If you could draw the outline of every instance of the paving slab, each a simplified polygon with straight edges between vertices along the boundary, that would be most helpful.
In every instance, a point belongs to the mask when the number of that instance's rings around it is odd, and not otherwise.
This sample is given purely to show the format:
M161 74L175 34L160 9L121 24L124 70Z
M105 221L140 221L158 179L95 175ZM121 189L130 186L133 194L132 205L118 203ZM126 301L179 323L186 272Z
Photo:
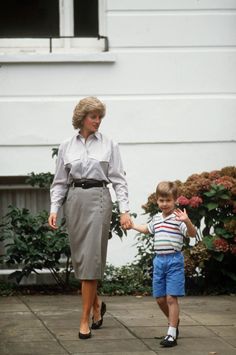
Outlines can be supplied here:
M156 352L150 351L139 351L133 352L121 351L123 352L119 351L114 351L116 352L106 352L105 354L108 355L135 355L133 354L138 355L156 355ZM86 353L82 352L84 353L77 352L79 353L73 353L73 355L83 355ZM96 352L96 355L104 355L104 353L105 352L100 353ZM93 353L92 353L93 355L95 354Z
M195 352L203 354L209 354L207 355L213 354L217 355L222 354L227 355L231 353L235 355L236 349L231 345L227 343L221 338L184 338L186 339L179 338L177 346L171 349L164 349L166 354L166 350L172 350L171 354L195 354ZM144 342L147 346L158 354L163 354L163 347L157 341L149 339L145 340L144 338Z
M68 354L67 350L63 349L60 345L54 342L49 342L41 341L39 342L28 342L26 347L26 345L27 344L19 342L16 346L16 343L6 342L0 344L0 354L3 355L50 355L68 355Z
M236 336L232 337L226 337L228 336L224 337L224 340L235 347L236 349Z
M0 313L2 317L2 313L7 312L25 312L29 311L28 307L19 299L14 297L0 297Z
M229 325L223 326L219 325L215 326L209 326L208 324L207 328L212 331L212 332L216 334L216 336L225 337L235 337L236 339L236 326ZM205 330L205 327L204 328Z
M22 312L3 312L5 313L1 313L0 320L0 329L2 329L6 327L29 328L34 328L41 327L43 326L41 321L34 315L30 313Z
M81 313L81 295L60 295L52 296L38 295L30 296L0 297L0 355L79 355L85 354L98 355L102 354L109 355L164 355L168 354L175 355L236 355L236 296L206 296L184 297L179 300L181 312L180 319L180 336L178 340L178 346L170 349L163 348L160 344L160 339L154 338L163 336L166 332L168 326L165 318L152 297L121 296L103 297L107 305L107 312L104 318L104 323L101 329L92 331L92 338L87 340L78 340L79 321Z
M129 327L129 330L139 338L144 339L148 339L148 338L152 339L156 337L161 337L166 333L167 327L167 326L163 327L157 326L159 327L153 327L145 326L147 327L140 326L138 327ZM180 329L180 335L178 335L182 338L210 337L214 337L218 336L212 331L203 326L197 326L181 326ZM232 334L232 332L228 332L230 333L225 333L228 335Z
M48 330L43 327L41 328L27 328L5 327L1 329L0 334L0 343L2 343L6 342L6 338L8 343L17 343L39 341L41 342L56 341L56 340Z
M107 341L102 340L98 340L95 337L88 340L90 341L63 341L62 343L66 349L68 349L70 353L74 354L78 352L83 353L87 353L96 354L99 352L107 353L108 352L114 352L118 350L122 353L123 352L131 352L133 353L141 351L145 351L149 350L147 346L139 339L123 339L105 340Z
M127 339L136 338L136 336L132 334L129 330L121 326L119 327L110 327L109 328L107 324L97 331L96 332L96 339L98 340L105 339L103 340L120 339ZM51 329L56 337L61 340L68 340L77 341L78 339L78 329L66 328L51 328Z
M200 324L209 325L220 325L218 324L224 325L228 325L235 326L236 324L235 314L229 313L231 314L228 314L224 312L224 316L222 319L222 312L216 312L214 311L213 313L205 312L192 312L191 317L195 319L194 320Z

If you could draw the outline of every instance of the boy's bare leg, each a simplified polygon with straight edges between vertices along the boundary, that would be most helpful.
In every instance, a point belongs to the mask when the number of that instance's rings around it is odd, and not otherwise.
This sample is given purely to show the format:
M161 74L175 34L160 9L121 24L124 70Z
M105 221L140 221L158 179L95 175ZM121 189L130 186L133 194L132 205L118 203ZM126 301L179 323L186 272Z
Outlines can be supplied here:
M160 297L156 298L156 301L160 308L167 318L168 320L169 318L169 308L167 303L167 299L166 296L162 296L164 297Z
M178 336L178 330L179 310L178 300L177 297L168 295L167 294L166 298L169 314L169 325L168 329L167 334L164 338L160 343L162 346L167 347L172 347L177 345L177 341L176 340Z
M167 298L167 303L169 311L169 325L172 327L177 328L178 324L179 316L179 308L178 299L176 296L172 296L168 295Z

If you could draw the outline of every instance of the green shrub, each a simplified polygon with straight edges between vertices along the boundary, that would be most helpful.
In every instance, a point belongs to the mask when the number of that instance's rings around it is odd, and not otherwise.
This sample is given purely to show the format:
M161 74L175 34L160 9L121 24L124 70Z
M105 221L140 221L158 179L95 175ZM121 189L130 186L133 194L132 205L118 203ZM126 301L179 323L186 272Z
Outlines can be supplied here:
M236 288L236 203L236 167L226 167L221 170L191 175L185 182L177 181L180 193L178 200L178 204L181 209L185 208L189 216L198 229L198 237L194 246L189 246L189 239L185 239L185 244L184 248L185 260L186 282L187 287L199 288L200 291L214 290L214 292L226 290L228 292L235 292ZM152 241L152 237L149 238L139 235L137 244L138 248L138 263L142 267L146 264L151 270L151 261L153 256ZM159 211L156 203L155 192L148 197L148 201L143 207L146 213L151 217Z
M20 209L10 206L9 211L3 219L0 225L0 240L4 241L6 253L1 256L1 261L6 264L20 266L20 269L14 272L10 275L10 279L15 278L19 284L23 277L28 277L32 272L37 274L39 270L48 269L56 282L61 288L68 288L70 275L72 271L71 255L70 250L68 236L65 226L65 222L63 219L57 230L51 229L48 224L48 214L45 210L36 215L32 215L27 208ZM121 238L128 233L121 228L119 221L120 215L116 201L113 205L111 225L109 235L110 239L114 233Z
M6 282L2 280L0 280L0 296L10 296L15 294L16 287L15 284L9 283L11 282Z
M37 187L49 189L54 177L54 175L49 172L36 174L33 172L31 172L26 180L26 184L27 183L34 187Z
M12 273L9 278L14 279L19 283L23 277L27 277L32 273L36 273L45 268L49 270L58 285L62 289L70 288L75 281L71 282L70 277L72 271L71 256L68 237L65 226L64 219L57 230L52 230L48 225L48 212L44 211L36 215L32 215L28 209L9 206L9 212L2 219L0 226L0 241L4 242L6 251L5 255L0 256L0 261L5 264L19 266L19 270ZM53 180L54 175L49 172L36 174L32 171L25 182L32 186L49 190L51 184ZM109 234L109 240L114 234L121 238L128 233L121 228L119 220L120 218L118 203L114 201L113 205L111 222ZM58 156L58 148L52 148L52 157ZM136 217L135 212L131 216Z
M140 266L133 264L129 264L124 266L118 267L111 265L107 265L105 270L103 282L102 280L99 290L99 294L114 295L141 295L150 294L151 291L150 280L151 282L149 273L145 273Z
M52 230L48 225L47 221L48 217L48 213L44 211L34 216L26 208L20 209L10 206L9 211L3 219L0 228L1 239L5 241L5 246L6 254L1 257L2 262L11 265L20 265L21 269L14 272L10 276L11 279L15 278L19 283L25 275L27 278L32 272L36 273L45 268L49 270L58 285L63 288L67 287L70 274L72 270L70 258L70 250L69 248L67 234L62 223L57 230ZM60 261L63 256L66 260L63 273L60 272Z

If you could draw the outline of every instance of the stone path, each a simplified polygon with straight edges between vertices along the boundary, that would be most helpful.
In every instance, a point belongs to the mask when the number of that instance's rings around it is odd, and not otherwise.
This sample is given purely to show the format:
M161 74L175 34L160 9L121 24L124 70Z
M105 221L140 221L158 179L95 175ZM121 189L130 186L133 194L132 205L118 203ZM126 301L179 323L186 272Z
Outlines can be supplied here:
M35 295L36 296L0 297L0 355L74 355L85 354L98 355L102 354L109 355L162 355L166 354L177 355L236 355L236 296L205 296L185 297L180 300L181 313L180 334L177 347L171 348L162 348L155 336L161 336L165 334L167 327L165 319L152 297L144 297L138 298L134 296L110 297L103 298L107 305L107 312L104 318L104 324L101 329L93 331L91 340L78 340L78 331L81 308L81 297L74 295L59 295L55 296Z

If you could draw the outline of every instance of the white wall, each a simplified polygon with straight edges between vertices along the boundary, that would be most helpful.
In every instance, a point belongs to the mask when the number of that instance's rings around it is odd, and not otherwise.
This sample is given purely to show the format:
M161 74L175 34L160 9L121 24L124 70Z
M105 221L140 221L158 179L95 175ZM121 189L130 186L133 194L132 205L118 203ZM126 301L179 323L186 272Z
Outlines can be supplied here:
M54 171L54 162L51 158L51 149L73 133L71 122L73 108L79 99L88 95L96 95L107 103L107 115L102 125L102 131L120 143L123 158L130 190L131 210L138 213L140 221L145 221L146 217L141 215L142 211L141 206L155 189L157 182L163 179L185 179L192 173L219 169L228 165L235 165L236 63L236 0L231 0L107 0L106 25L111 51L116 57L115 63L19 63L3 64L0 68L0 121L2 133L0 137L0 175L23 175L32 171L39 172ZM131 261L136 252L133 246L135 233L129 232L129 236L121 243L117 237L109 242L109 261L117 265Z

